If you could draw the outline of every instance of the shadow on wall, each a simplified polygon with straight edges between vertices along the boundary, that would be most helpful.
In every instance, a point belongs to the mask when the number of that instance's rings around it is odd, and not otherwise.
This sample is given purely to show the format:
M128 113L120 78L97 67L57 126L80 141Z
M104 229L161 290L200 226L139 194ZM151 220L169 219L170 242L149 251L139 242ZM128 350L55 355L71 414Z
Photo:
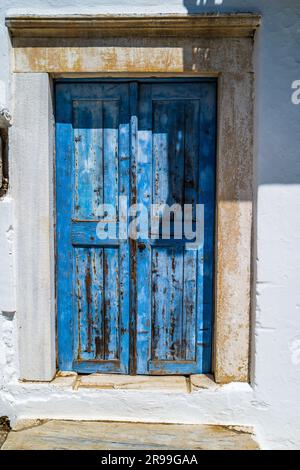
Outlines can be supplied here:
M300 80L299 65L300 56L299 52L300 40L299 27L300 11L295 4L294 0L273 0L273 2L244 0L182 0L188 14L205 13L227 13L248 12L261 14L263 18L261 26L256 33L254 58L255 64L255 109L255 144L257 156L257 185L268 184L298 185L300 181L300 162L298 149L300 145L299 121L300 117L300 104L292 103L292 95L295 90L291 87L295 80Z

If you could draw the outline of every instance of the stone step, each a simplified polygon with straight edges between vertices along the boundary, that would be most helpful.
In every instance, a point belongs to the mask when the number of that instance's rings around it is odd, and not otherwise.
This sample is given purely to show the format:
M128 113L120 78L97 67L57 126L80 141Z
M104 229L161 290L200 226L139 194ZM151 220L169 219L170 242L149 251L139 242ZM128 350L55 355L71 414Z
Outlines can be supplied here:
M259 450L258 444L254 440L251 428L246 428L237 426L172 424L114 422L84 421L51 420L39 420L35 421L23 421L15 426L8 436L1 450L130 450L232 450Z

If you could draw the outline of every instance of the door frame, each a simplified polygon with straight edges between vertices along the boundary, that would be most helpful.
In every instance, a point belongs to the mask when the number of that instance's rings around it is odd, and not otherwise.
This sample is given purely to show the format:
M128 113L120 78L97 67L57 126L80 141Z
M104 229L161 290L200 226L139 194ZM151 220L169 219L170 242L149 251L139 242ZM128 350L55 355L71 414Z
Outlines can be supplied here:
M54 145L52 78L63 77L142 75L147 76L217 76L219 85L218 105L219 109L217 162L216 266L215 286L216 298L214 364L213 370L216 382L249 381L250 302L252 267L253 179L254 97L253 37L260 23L260 17L252 14L238 15L196 15L180 17L170 15L148 18L108 16L90 21L91 17L77 19L71 16L62 18L68 28L69 39L59 40L67 29L61 27L60 17L18 16L7 18L6 23L12 35L12 68L14 83L14 123L11 134L10 156L11 168L11 194L16 201L15 220L21 229L17 231L16 246L18 254L16 270L18 311L20 379L50 381L56 373L56 346L55 327L53 165ZM108 37L112 22L120 37ZM94 29L98 22L109 25L107 29Z

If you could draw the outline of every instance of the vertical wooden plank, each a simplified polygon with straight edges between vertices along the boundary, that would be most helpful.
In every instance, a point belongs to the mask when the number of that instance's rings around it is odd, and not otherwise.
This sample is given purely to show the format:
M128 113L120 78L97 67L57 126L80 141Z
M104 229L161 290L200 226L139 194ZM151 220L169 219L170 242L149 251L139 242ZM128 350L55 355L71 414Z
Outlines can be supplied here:
M94 360L95 358L104 359L103 348L102 318L103 304L103 258L102 249L96 248L79 247L74 250L75 260L75 283L74 287L75 293L75 309L77 313L78 323L78 335L77 358L80 360Z
M57 217L57 235L56 239L58 256L57 257L56 273L57 279L57 304L59 313L58 318L58 344L59 358L58 365L61 370L72 370L73 364L73 339L77 334L76 327L73 320L73 299L72 295L73 283L73 248L71 242L71 222L70 217L72 210L72 176L73 148L72 111L70 89L61 83L56 88L56 195Z
M169 303L168 299L169 279L168 248L154 248L152 256L153 263L152 266L152 325L152 353L151 358L155 360L168 360L168 347L169 339L168 335L169 317Z
M104 248L104 297L104 340L105 359L114 359L119 356L119 271L118 251L114 248ZM104 140L103 144L104 152L104 204L111 204L116 210L116 214L118 209L119 171L118 141L119 129L119 101L109 101L104 101L103 112Z
M167 344L168 352L167 358L174 361L183 359L182 348L183 334L182 327L183 305L183 247L177 247L174 245L168 249L169 279L169 303L168 307L169 311L168 322L168 346Z
M103 119L102 100L82 100L73 100L73 119L75 156L74 195L73 215L78 220L96 219L98 206L103 200ZM85 248L78 248L75 253L75 288L76 303L74 307L78 312L78 336L77 355L80 360L93 360L103 351L103 340L101 332L102 284L102 251Z
M75 166L74 197L74 205L73 214L76 219L92 219L96 217L99 204L103 202L103 174L102 167L103 163L102 144L103 139L102 136L103 129L102 114L102 100L73 100L73 124L74 132Z
M184 102L176 100L167 104L167 109L166 111L169 117L167 130L168 134L168 170L169 190L166 202L170 205L176 203L182 205L184 201L184 185L185 163L184 144L185 132L184 109Z
M119 323L120 333L120 349L119 353L121 372L125 374L129 372L129 353L130 346L129 339L130 305L130 263L129 244L128 239L122 241L119 247L119 277L120 317ZM128 199L126 201L128 210L130 194L130 181L129 177L130 171L130 123L129 100L129 87L126 83L120 104L119 135L119 195ZM120 222L120 213L119 220Z
M181 247L177 247L177 240L173 239L174 225L172 217L170 221L171 235L171 241L172 245L166 253L168 258L166 261L169 266L168 274L169 292L169 299L167 321L166 329L168 340L166 357L170 360L176 361L182 359L182 343L183 337L182 326L183 304L183 251ZM168 175L169 185L166 203L170 206L174 204L179 204L182 208L184 201L184 186L185 164L184 143L185 133L184 110L184 102L179 100L166 102L166 109L164 114L168 115L167 129L168 139Z
M93 346L94 354L94 359L99 359L104 360L104 349L103 316L104 292L103 265L103 248L91 248L90 251L91 267L90 271L91 275L92 303L92 318L93 322L92 327L92 331L94 347Z
M182 356L181 348L182 332L181 326L182 318L182 305L183 247L170 246L170 247L153 248L152 281L152 320L153 324L152 339L152 359L172 361L180 360Z
M94 355L94 344L92 332L93 325L92 316L92 309L93 301L92 294L91 271L91 255L88 248L79 248L75 250L75 263L76 267L75 282L76 301L77 305L79 334L78 343L78 358L87 359L93 359Z
M199 193L198 197L199 203L204 204L204 244L203 249L198 251L198 269L198 273L197 300L198 305L197 330L197 361L200 366L203 373L211 372L212 345L213 303L213 284L214 242L215 198L215 176L216 114L216 83L203 83L201 89L200 134L199 161Z
M137 352L136 357L136 371L138 374L147 373L148 369L148 362L150 358L151 332L151 248L149 240L142 240L138 243L137 258L137 278L138 294L136 300L136 348ZM151 209L152 160L152 114L151 85L147 85L141 84L139 88L138 113L138 118L137 167L137 202L143 204L150 215Z
M197 275L200 279L203 275L200 269L197 273L197 266L198 252L195 250L184 250L184 257L183 299L183 314L182 318L183 330L182 357L186 360L196 360L196 333L197 311ZM184 200L184 204L193 204L193 217L195 217L195 205L198 201L199 172L198 168L202 161L199 162L199 121L200 105L199 100L187 100L185 103L185 150Z
M117 213L118 203L119 175L118 172L119 168L118 145L119 111L119 101L106 101L104 101L103 112L103 124L104 128L103 133L103 143L104 153L103 157L104 161L104 204L110 204L116 208Z
M104 359L114 359L119 358L119 278L119 258L118 249L114 248L104 248L104 306Z
M169 205L178 204L182 205L184 193L184 102L176 100L171 101L165 100L154 101L153 108L153 202L157 204L164 203Z
M169 101L153 101L153 189L152 202L158 204L171 202L170 185L170 170L169 166L172 156L172 148L174 151L174 131L173 127L175 123L176 110Z
M168 341L168 301L167 297L168 287L168 265L167 248L153 248L152 257L152 312L151 316L152 328L151 360L164 360L168 358L166 354ZM168 159L168 129L167 125L169 116L167 112L167 107L165 102L158 101L152 103L153 123L153 153L152 158L153 162L152 167L152 203L157 204L166 203L168 198L169 184ZM159 233L161 237L161 223L160 221Z
M153 116L153 141L153 198L155 203L165 203L169 205L178 204L182 206L184 190L184 103L180 101L170 101L166 100L155 102ZM179 251L170 247L169 249L160 249L158 258L159 264L153 268L159 271L155 276L154 290L157 287L153 304L155 311L154 319L155 333L153 337L155 344L159 344L159 355L161 359L172 360L179 359L181 355L182 327L182 286L183 264L183 254L181 248ZM174 225L171 218L170 223L172 235ZM162 291L159 287L162 281L164 287ZM172 240L170 244L176 246L176 241ZM159 338L155 339L157 333Z
M137 368L137 361L136 357L137 351L136 347L137 345L136 329L137 313L137 292L138 288L137 283L137 241L130 238L130 320L130 373L135 375ZM136 82L132 82L129 87L130 105L130 159L131 164L130 179L131 191L130 204L133 205L137 203L137 144L138 112L137 108L138 94L138 86Z

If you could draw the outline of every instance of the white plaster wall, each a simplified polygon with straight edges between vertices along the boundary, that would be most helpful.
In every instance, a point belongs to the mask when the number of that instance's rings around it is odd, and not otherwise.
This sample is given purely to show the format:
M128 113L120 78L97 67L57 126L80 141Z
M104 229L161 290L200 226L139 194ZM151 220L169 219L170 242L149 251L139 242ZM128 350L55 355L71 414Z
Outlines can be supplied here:
M198 12L217 11L224 12L249 11L261 13L264 19L256 42L256 160L255 183L257 191L257 212L254 230L255 266L254 292L256 296L253 315L252 356L252 388L246 384L230 384L215 391L204 390L190 395L98 390L72 391L45 384L18 384L17 377L16 317L20 312L15 315L14 284L13 237L15 229L12 206L19 202L11 200L10 195L0 202L0 415L7 414L11 419L35 417L57 417L101 419L132 419L182 422L227 423L254 425L261 445L265 448L300 448L300 244L300 107L291 103L291 85L294 80L300 80L300 15L299 0L151 0L122 0L118 2L94 0L61 0L59 9L55 0L0 0L0 66L1 102L5 99L10 108L13 101L9 63L10 51L4 19L6 13L122 13Z

